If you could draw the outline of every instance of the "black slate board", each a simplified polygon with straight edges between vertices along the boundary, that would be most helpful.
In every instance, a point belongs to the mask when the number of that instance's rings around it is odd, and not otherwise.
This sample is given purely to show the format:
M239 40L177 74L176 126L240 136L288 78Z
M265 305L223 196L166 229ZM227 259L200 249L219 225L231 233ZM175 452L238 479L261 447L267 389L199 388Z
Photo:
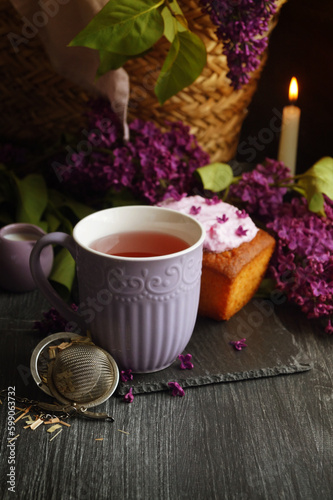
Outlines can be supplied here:
M177 381L182 387L197 386L214 383L237 381L249 379L295 373L310 370L312 366L307 357L303 355L295 339L294 335L283 326L274 311L274 306L270 301L262 299L254 299L238 313L228 321L219 322L208 318L198 317L192 337L184 352L192 354L192 361L194 366L193 370L181 370L178 358L170 367L159 372L147 374L134 374L133 380L126 382L120 382L117 391L117 395L125 395L132 386L133 394L146 393L169 389L168 382ZM236 350L229 342L246 338L247 346L240 351Z

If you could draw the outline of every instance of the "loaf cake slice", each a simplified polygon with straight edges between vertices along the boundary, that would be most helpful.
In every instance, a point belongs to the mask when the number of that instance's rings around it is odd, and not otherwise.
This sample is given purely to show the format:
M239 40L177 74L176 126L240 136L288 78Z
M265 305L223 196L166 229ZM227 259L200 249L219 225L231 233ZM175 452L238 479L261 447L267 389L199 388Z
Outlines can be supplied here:
M199 308L199 314L219 320L228 320L244 306L253 296L257 290L265 274L275 246L275 239L262 229L258 229L245 211L241 211L231 205L218 200L207 200L200 196L184 197L180 201L170 200L163 201L160 205L191 215L201 222L205 228L206 234L204 245L203 262Z

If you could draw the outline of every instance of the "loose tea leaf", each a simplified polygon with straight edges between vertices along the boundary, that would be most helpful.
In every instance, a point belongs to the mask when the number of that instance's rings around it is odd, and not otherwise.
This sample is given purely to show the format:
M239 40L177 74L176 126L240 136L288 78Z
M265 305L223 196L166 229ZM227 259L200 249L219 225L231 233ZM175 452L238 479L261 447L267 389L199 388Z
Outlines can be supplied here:
M47 430L48 433L52 433L56 431L56 430L61 428L62 429L60 424L56 424L54 425L53 425L48 429Z
M44 423L44 421L40 418L38 418L34 423L30 425L30 429L33 430L34 430L38 427Z

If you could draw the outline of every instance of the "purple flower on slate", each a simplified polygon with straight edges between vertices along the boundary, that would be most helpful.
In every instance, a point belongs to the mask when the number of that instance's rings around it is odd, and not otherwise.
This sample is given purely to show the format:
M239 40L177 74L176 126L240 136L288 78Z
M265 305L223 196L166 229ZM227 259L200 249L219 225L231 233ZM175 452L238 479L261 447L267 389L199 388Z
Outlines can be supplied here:
M182 387L176 382L169 382L168 385L172 390L172 396L177 396L182 397L186 394L185 393Z
M237 210L236 213L237 217L242 219L243 218L249 217L248 216L247 212L243 209L244 210Z
M235 234L240 237L243 236L245 236L248 230L247 229L243 229L243 228L241 225L236 229Z
M120 374L120 377L122 382L126 382L130 380L133 380L133 376L131 368L126 370L122 370Z
M181 362L180 367L180 369L184 370L189 369L193 369L194 366L192 362L191 363L192 356L191 354L188 354L184 355L179 355L178 357Z
M230 219L225 215L227 214L223 214L222 217L217 216L216 219L219 224L222 224L228 221Z
M192 206L190 210L190 215L197 215L199 214L201 210L201 206L195 207L196 206Z
M134 396L132 392L133 390L132 386L131 388L130 388L128 393L124 395L124 401L127 403L132 403L134 399Z
M247 344L245 343L246 339L244 337L243 339L236 341L230 341L229 344L231 344L237 350L241 350L245 347L247 347Z
M38 329L41 334L46 335L63 331L69 331L69 332L73 331L73 325L70 323L63 317L60 314L53 306L48 311L43 313L43 317L42 321L36 321L34 325L35 328ZM73 303L71 307L73 311L77 311L78 309L77 305Z

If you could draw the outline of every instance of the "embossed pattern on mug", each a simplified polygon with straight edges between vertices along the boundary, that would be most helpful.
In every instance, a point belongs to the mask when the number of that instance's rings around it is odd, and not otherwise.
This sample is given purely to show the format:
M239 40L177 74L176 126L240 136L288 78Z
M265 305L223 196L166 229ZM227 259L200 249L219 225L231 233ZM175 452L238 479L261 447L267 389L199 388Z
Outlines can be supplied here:
M99 309L92 319L89 327L97 344L111 353L121 368L129 368L136 372L151 372L169 366L185 348L191 337L196 319L191 312L197 308L199 299L202 252L199 248L194 254L166 260L163 267L160 262L154 267L148 269L142 261L141 267L129 262L118 263L117 267L110 265L107 257L101 261L103 269L96 270L96 265L91 272L105 275L105 281L103 285L109 294L108 306L104 308L98 302ZM92 304L92 288L82 288L82 298L89 297ZM102 329L105 324L110 325L108 332ZM114 334L112 332L122 332L122 335Z

